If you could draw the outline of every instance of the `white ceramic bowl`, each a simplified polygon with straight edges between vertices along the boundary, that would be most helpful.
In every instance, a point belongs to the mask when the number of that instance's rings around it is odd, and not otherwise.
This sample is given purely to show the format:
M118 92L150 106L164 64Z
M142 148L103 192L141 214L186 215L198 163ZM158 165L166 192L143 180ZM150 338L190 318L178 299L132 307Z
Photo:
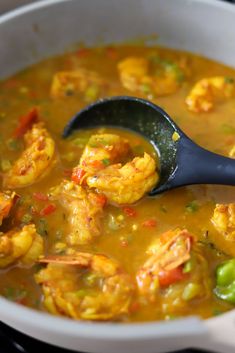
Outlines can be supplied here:
M4 78L44 58L61 52L75 44L82 41L89 45L99 42L110 43L157 34L158 38L157 43L165 46L182 49L201 54L230 65L235 65L235 6L216 0L81 0L46 0L19 9L0 17L0 77ZM218 352L230 353L235 352L235 311L204 321L195 317L172 321L140 324L88 323L59 318L32 310L0 298L0 320L20 331L46 342L71 349L87 352L118 353L150 353L165 352L190 347L204 348ZM149 40L150 45L155 40Z

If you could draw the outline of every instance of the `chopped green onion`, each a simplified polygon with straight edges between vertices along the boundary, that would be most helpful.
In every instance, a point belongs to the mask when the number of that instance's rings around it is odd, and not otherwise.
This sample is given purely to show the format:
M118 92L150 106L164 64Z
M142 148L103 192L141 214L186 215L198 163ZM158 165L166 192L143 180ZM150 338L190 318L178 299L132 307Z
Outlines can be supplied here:
M19 139L9 138L11 139L8 139L6 143L9 150L12 151L18 151L21 147L21 143Z
M18 301L21 300L27 296L27 291L24 289L10 287L6 287L4 292L4 296L10 300L14 301Z
M191 259L189 260L188 260L185 264L183 268L183 273L187 273L191 272L192 268L193 268L193 264Z
M186 208L187 212L192 213L196 212L199 208L199 206L197 202L197 200L196 202L195 200L191 202L186 205Z
M102 162L105 166L108 166L110 164L110 160L108 159L103 159Z
M6 172L10 170L12 165L11 164L10 160L6 159L2 159L0 162L1 170L4 172Z
M224 83L233 84L235 81L235 79L231 77L225 77L224 81L226 82Z
M108 227L112 230L118 230L120 227L120 222L117 221L115 217L111 214L110 213L108 223Z
M188 301L194 298L200 294L201 290L201 286L199 284L190 282L192 283L188 283L184 289L182 296L182 298L186 301Z
M98 276L97 278L97 274L93 273L89 273L84 276L84 281L86 285L91 286L95 286L93 285L97 282Z
M33 219L32 215L28 214L24 214L22 218L21 217L21 222L27 224L29 224L32 220Z
M97 99L99 92L99 87L96 85L92 85L90 86L89 86L85 92L85 100L89 101L93 101L93 100Z
M147 94L151 93L151 87L147 84L142 84L140 88L141 92L145 94Z
M48 234L48 225L46 219L42 218L40 219L39 219L38 223L37 232L42 236L47 236Z

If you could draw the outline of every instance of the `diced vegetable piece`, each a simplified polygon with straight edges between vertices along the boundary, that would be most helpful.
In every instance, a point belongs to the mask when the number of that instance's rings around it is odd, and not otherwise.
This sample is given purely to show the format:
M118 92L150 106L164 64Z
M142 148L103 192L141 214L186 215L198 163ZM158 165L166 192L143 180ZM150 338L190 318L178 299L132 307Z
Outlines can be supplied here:
M190 260L185 263L183 269L183 273L188 273L192 271L193 265L191 258Z
M40 192L35 192L33 195L34 198L39 201L48 201L48 197L47 195Z
M17 151L21 148L21 144L20 140L19 140L15 138L10 138L6 143L9 150L12 151Z
M98 194L97 197L97 203L103 207L105 206L107 202L107 198L106 196L102 194Z
M42 216L46 216L52 214L56 209L56 205L54 204L50 204L46 206L40 211L40 215Z
M141 224L145 227L153 228L156 227L157 223L158 222L154 219L150 219L145 221Z
M47 236L48 234L48 225L46 219L42 218L40 220L39 218L37 229L37 233L38 233L42 236Z
M3 172L6 172L10 170L12 166L10 160L6 159L2 159L0 163L1 169Z
M123 207L123 212L129 217L135 217L137 214L136 210L134 208L130 207Z
M110 160L108 159L104 159L103 158L102 163L106 166L110 165Z
M193 201L189 203L186 205L186 209L189 213L193 213L197 211L199 209L199 205L198 205L197 201L193 200Z
M170 271L161 271L158 273L159 285L162 287L166 287L176 282L183 280L185 277L185 275L182 270L182 267L178 267L178 268L173 269Z
M22 223L27 224L29 224L32 220L32 215L27 213L23 215L22 220L21 218Z
M182 298L186 301L192 300L195 297L199 295L201 291L201 287L200 284L196 283L190 283L192 282L188 283L184 289L182 296Z
M216 296L223 300L233 304L235 304L235 259L231 259L226 261L217 267L216 274L216 287L214 290Z
M75 182L76 184L80 184L82 181L82 180L86 173L85 170L79 167L75 167L77 168L74 168L72 173L71 180Z
M25 133L25 132L31 128L34 123L38 122L39 119L38 114L38 110L35 108L33 108L27 115L23 116L19 119L19 123L16 129L14 130L13 135L16 138L22 137Z

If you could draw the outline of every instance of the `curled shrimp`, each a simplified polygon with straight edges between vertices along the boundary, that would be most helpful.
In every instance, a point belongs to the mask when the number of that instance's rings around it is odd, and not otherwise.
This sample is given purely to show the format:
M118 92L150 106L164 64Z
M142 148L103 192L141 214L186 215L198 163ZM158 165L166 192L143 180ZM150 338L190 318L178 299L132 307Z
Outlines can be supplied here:
M144 94L153 96L162 96L171 94L177 91L180 87L185 76L183 70L180 65L174 62L168 60L164 60L157 57L154 58L154 60L141 57L127 57L118 64L118 68L121 82L126 89L132 92L136 92L140 94Z
M129 308L133 292L133 284L128 274L124 272L117 262L103 255L94 255L89 253L73 252L73 255L57 256L50 256L40 260L40 262L48 264L47 267L39 271L35 276L36 282L42 285L44 296L44 304L47 310L53 314L71 317L75 319L96 320L101 320L118 319L120 316L128 313Z
M207 277L208 275L208 270L206 261L194 243L194 237L185 229L177 229L169 231L161 235L150 247L147 252L150 256L137 273L137 282L140 294L152 301L159 300L163 308L168 312L184 308L187 302L196 298L207 297L210 292L210 288Z
M32 129L27 132L24 136L25 145L25 149L21 155L18 160L16 160L12 167L3 177L3 183L4 187L11 188L19 188L28 186L38 181L44 177L51 169L54 164L55 160L55 144L53 140L45 128L43 123L39 123L33 125Z
M228 204L216 204L211 221L218 233L214 238L212 233L213 241L221 249L226 253L231 254L229 255L235 256L235 251L234 247L235 241L235 204L232 203Z
M208 112L213 109L216 101L223 101L232 97L234 97L235 91L235 83L234 79L221 76L217 76L213 77L207 78L202 79L195 84L189 94L186 98L185 102L189 111L197 113L204 112Z
M100 222L103 212L102 212L105 202L104 197L84 189L80 186L71 181L63 181L61 184L51 190L50 197L53 200L58 200L64 208L67 213L68 221L68 234L67 238L70 245L87 244L100 234L101 230L101 226Z
M156 163L152 157L145 152L143 157L136 157L131 161L122 166L121 164L112 165L98 172L93 176L87 178L87 185L91 188L97 188L98 191L103 193L107 197L109 201L119 204L128 204L133 203L138 200L155 186L159 178L158 174L156 171Z
M10 211L19 197L15 192L7 191L5 192L0 192L0 226L2 223L3 219L7 218L10 212Z
M4 268L17 262L18 264L25 265L32 265L43 253L44 246L42 237L38 234L36 230L35 225L31 224L25 226L20 230L15 229L4 234L2 232L0 235L0 268Z
M99 134L95 135L92 135L89 140L80 159L79 166L73 169L72 180L76 182L81 184L88 175L91 175L113 163L121 161L119 160L126 156L130 150L130 148L128 140L117 135L113 134Z
M73 71L64 71L56 73L53 79L51 89L51 96L54 98L61 98L71 96L77 93L84 93L84 100L90 101L94 100L99 96L102 91L102 87L107 85L105 81L102 79L98 73L81 68Z

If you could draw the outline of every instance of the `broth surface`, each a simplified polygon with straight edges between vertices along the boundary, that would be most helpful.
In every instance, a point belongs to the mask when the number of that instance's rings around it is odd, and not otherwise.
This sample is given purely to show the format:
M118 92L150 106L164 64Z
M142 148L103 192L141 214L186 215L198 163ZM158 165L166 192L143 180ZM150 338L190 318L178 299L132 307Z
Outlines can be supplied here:
M1 232L5 233L15 226L19 227L31 222L35 223L37 229L44 227L41 231L45 245L45 255L55 254L63 256L63 252L55 248L55 243L64 243L68 225L67 213L58 201L52 201L57 209L45 216L42 211L48 204L49 200L40 200L34 197L35 193L48 194L51 188L59 184L63 179L70 180L71 170L78 164L84 148L91 135L109 133L118 135L128 140L134 156L142 156L144 151L157 160L152 147L140 136L125 130L121 130L105 128L93 130L82 130L67 139L62 139L61 134L68 120L78 111L93 100L104 96L133 95L149 99L166 110L185 133L200 145L214 152L227 156L235 143L235 97L216 102L212 110L208 112L193 113L186 108L185 99L196 82L204 78L218 76L235 79L235 70L205 58L187 53L158 47L152 48L120 45L120 46L87 49L83 48L76 52L52 58L36 65L0 83L0 139L1 171L3 175L24 150L22 139L13 139L13 132L18 125L19 117L24 116L32 107L38 107L40 119L45 122L45 126L55 142L59 160L51 172L32 185L14 190L20 197L15 211L2 223ZM166 320L176 317L195 314L207 318L232 309L233 305L219 299L213 292L216 282L215 272L217 265L232 257L231 246L235 248L234 243L225 241L211 221L216 204L224 204L233 203L235 199L235 189L231 187L200 185L173 190L153 198L145 196L130 206L131 212L123 206L110 203L104 208L104 215L101 221L101 234L89 244L75 246L76 250L83 252L100 253L118 261L136 286L136 274L150 256L146 252L149 246L166 231L179 227L194 235L200 243L200 251L209 264L208 280L211 284L210 296L192 299L191 304L173 312L160 303L165 292L158 292L154 301L148 300L134 291L132 302L127 314L117 319L126 322ZM128 57L146 57L155 56L166 62L184 60L186 68L190 71L182 85L174 93L156 97L149 92L149 87L143 86L143 93L132 92L123 86L120 80L117 67L118 63ZM45 265L36 263L32 266L17 265L17 262L0 270L0 294L21 304L41 310L45 310L42 300L42 287L35 282L34 275ZM68 97L53 99L50 94L53 76L60 71L76 70L81 67L99 74L107 83L102 86L102 91L97 93L95 88L72 95L68 91Z

